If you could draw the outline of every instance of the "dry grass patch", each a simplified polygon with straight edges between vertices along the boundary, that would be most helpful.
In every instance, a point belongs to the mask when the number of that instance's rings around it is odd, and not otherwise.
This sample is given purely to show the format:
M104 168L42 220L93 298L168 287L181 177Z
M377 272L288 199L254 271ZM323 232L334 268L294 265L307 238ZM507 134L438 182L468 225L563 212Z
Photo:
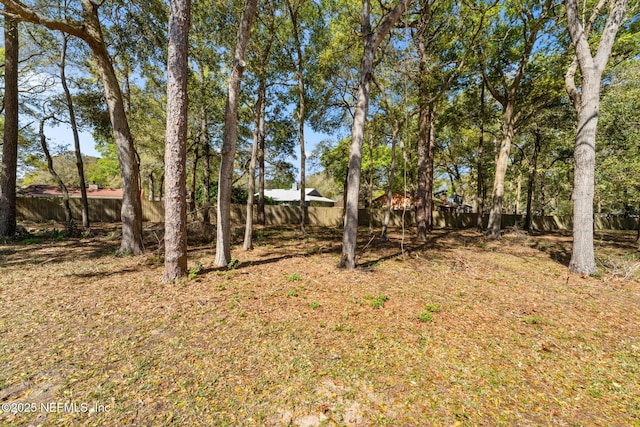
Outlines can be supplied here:
M401 240L398 232L387 243L373 241L359 257L361 267L355 271L338 270L341 231L317 228L301 237L295 229L257 229L255 251L232 253L239 263L231 270L213 268L214 252L209 242L197 240L190 253L191 277L172 285L161 283L162 258L152 245L158 230L149 231L148 256L115 258L118 241L109 237L110 230L97 230L95 238L0 245L0 379L0 400L5 403L32 402L71 402L103 405L109 412L2 413L0 419L4 425L378 425L636 425L640 424L640 287L635 273L623 276L604 267L599 277L572 276L561 262L570 250L570 237L559 235L528 236L515 232L494 243L471 231L436 231L425 245ZM597 242L598 258L628 262L637 251L630 235L613 233ZM370 241L364 235L360 248Z

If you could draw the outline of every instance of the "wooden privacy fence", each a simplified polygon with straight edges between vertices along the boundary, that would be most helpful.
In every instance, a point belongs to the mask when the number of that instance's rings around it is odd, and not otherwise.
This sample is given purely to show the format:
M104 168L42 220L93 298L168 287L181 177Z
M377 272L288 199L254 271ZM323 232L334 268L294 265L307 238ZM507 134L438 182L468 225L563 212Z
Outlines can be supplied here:
M32 221L37 222L56 221L63 222L65 217L61 198L30 198L18 197L17 202L17 217L19 221ZM89 214L91 222L120 222L121 199L100 199L90 198L89 203ZM338 227L342 225L343 208L315 207L308 207L306 223L312 226L323 226ZM277 225L300 224L300 208L295 206L269 205L265 208L266 225ZM470 213L459 214L455 213L433 212L434 228L474 228L476 223L476 214ZM635 230L638 226L638 219L618 216L604 217L599 216L595 218L594 227L598 230L606 229ZM552 216L534 217L533 223L536 230L548 231L559 230L571 230L572 226L571 218ZM143 222L164 222L164 202L142 200ZM403 223L407 227L413 227L415 223L414 211L391 211L390 226L399 228ZM246 205L231 205L231 222L238 226L244 224L246 217ZM502 229L524 224L524 216L502 214ZM374 227L382 227L385 213L383 209L375 209L371 218ZM81 199L70 199L73 217L79 220L81 216ZM368 209L361 209L359 213L359 225L366 226L370 224L370 214ZM216 218L216 207L211 207L209 216L215 224ZM489 218L485 214L484 220L485 226ZM257 212L254 208L254 219Z

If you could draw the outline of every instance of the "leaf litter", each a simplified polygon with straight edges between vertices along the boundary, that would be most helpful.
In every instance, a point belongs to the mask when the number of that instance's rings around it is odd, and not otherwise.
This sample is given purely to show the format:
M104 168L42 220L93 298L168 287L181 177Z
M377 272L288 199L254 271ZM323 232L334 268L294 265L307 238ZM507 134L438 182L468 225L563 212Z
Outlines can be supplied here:
M91 238L0 245L0 400L1 404L69 402L96 404L109 410L89 412L60 411L0 414L0 422L7 425L293 425L404 426L427 425L640 425L640 286L634 268L636 250L632 234L609 232L596 242L596 256L607 261L597 277L573 276L566 267L571 238L561 234L533 235L507 233L501 241L491 241L470 230L437 230L425 244L404 240L398 229L386 243L362 234L358 270L338 270L341 232L337 229L311 229L303 236L293 228L258 228L255 250L243 253L237 245L231 255L240 262L233 270L213 267L215 253L209 241L190 238L190 276L177 284L161 284L162 262L157 230L149 231L148 256L115 257L118 241L113 239L113 226L105 225ZM428 311L430 321L419 320Z

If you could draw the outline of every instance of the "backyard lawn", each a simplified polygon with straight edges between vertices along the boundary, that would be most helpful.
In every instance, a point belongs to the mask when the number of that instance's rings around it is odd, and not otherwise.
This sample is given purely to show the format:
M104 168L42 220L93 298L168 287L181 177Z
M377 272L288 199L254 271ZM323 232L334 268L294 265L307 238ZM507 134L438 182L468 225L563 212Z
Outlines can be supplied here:
M600 273L589 278L568 273L571 235L547 234L529 236L514 229L494 242L471 230L436 230L425 245L412 241L413 231L394 230L386 243L361 228L357 271L338 270L342 234L340 229L311 228L304 237L294 228L262 228L255 231L255 250L243 253L237 240L230 269L213 268L215 252L210 238L200 238L194 229L189 252L190 277L177 284L161 284L163 261L158 245L163 232L157 224L146 224L147 255L135 257L115 257L119 244L118 229L111 225L98 225L92 238L66 239L33 223L33 235L0 246L0 425L299 426L390 426L463 425L640 426L640 281L640 257L633 232L597 232L595 246Z

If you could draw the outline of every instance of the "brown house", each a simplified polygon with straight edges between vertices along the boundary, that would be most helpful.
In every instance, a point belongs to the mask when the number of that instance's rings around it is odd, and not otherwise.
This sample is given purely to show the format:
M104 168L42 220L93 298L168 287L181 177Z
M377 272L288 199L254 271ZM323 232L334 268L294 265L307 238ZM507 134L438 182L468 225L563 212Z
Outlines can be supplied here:
M412 208L413 204L413 200L411 196L397 193L392 196L391 201L391 210L399 210L403 209L407 210ZM386 207L387 203L387 196L388 195L384 194L373 201L374 206Z

